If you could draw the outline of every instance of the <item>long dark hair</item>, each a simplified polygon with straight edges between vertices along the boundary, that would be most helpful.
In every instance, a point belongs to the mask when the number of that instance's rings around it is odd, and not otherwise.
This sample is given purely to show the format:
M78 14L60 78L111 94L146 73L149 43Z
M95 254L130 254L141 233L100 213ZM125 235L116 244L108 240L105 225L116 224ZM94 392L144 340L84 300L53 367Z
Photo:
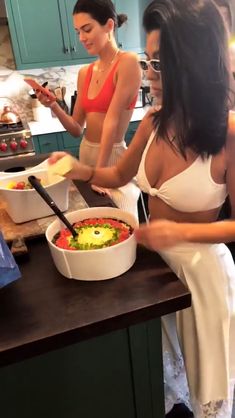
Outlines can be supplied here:
M80 13L87 13L94 19L99 22L100 25L105 25L109 18L113 19L115 27L120 27L123 23L127 21L127 14L117 14L114 4L111 0L78 0L74 7L73 11L73 15Z
M159 54L160 58L163 95L161 110L154 114L154 124L160 137L169 142L168 133L170 124L174 122L177 146L181 154L185 157L185 149L189 147L202 157L217 154L225 144L226 139L229 105L230 79L230 72L228 64L228 44L227 35L221 15L212 0L154 0L144 11L143 24L147 33L160 28L160 47Z

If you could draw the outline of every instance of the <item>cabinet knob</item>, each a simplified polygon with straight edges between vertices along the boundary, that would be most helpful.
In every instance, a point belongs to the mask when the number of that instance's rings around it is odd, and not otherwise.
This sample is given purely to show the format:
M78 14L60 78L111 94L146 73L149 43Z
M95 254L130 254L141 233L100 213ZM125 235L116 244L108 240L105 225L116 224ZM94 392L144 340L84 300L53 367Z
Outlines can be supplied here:
M76 52L76 46L75 45L71 47L71 51L74 52Z
M70 52L68 47L65 47L64 50L65 54L69 53Z

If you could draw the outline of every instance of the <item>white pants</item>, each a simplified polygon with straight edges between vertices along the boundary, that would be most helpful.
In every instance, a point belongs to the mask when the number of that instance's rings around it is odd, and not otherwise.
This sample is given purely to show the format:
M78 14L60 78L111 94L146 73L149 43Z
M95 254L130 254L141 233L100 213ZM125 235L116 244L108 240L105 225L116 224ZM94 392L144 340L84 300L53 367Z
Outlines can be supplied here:
M112 199L117 206L118 207L123 210L130 212L138 219L138 212L137 203L140 193L141 192L133 180L126 185L117 189L110 189ZM95 143L88 141L84 136L80 145L79 158L81 162L90 166L95 167L99 151L100 145L99 143ZM122 142L114 144L110 158L108 162L108 166L112 166L116 164L127 148L124 140Z
M231 418L235 371L235 266L229 250L224 244L193 244L183 243L169 249L159 252L162 257L191 292L192 298L192 306L175 314L166 315L162 320L164 369L166 408L167 413L175 403L184 402L193 410L195 418Z

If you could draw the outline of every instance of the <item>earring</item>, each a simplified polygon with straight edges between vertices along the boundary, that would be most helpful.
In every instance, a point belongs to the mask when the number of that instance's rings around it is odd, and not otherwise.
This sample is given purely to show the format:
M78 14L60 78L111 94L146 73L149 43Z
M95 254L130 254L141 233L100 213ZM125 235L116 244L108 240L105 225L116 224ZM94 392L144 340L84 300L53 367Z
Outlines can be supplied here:
M111 42L111 33L109 31L108 36L108 41Z

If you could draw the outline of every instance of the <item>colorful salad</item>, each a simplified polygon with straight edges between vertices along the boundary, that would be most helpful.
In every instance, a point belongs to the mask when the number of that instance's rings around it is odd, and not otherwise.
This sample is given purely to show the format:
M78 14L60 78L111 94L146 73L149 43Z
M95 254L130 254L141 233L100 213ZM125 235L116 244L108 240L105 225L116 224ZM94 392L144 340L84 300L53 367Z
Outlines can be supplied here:
M133 232L133 228L125 222L116 219L108 218L90 218L78 222L73 225L77 233L77 237L74 238L69 230L65 228L55 235L53 242L59 248L70 250L88 250L99 249L115 245L129 238Z
M14 181L12 181L8 183L6 187L7 189L22 190L26 190L31 189L34 187L27 181L18 181L20 182ZM42 180L41 179L37 179L42 183L43 184Z

